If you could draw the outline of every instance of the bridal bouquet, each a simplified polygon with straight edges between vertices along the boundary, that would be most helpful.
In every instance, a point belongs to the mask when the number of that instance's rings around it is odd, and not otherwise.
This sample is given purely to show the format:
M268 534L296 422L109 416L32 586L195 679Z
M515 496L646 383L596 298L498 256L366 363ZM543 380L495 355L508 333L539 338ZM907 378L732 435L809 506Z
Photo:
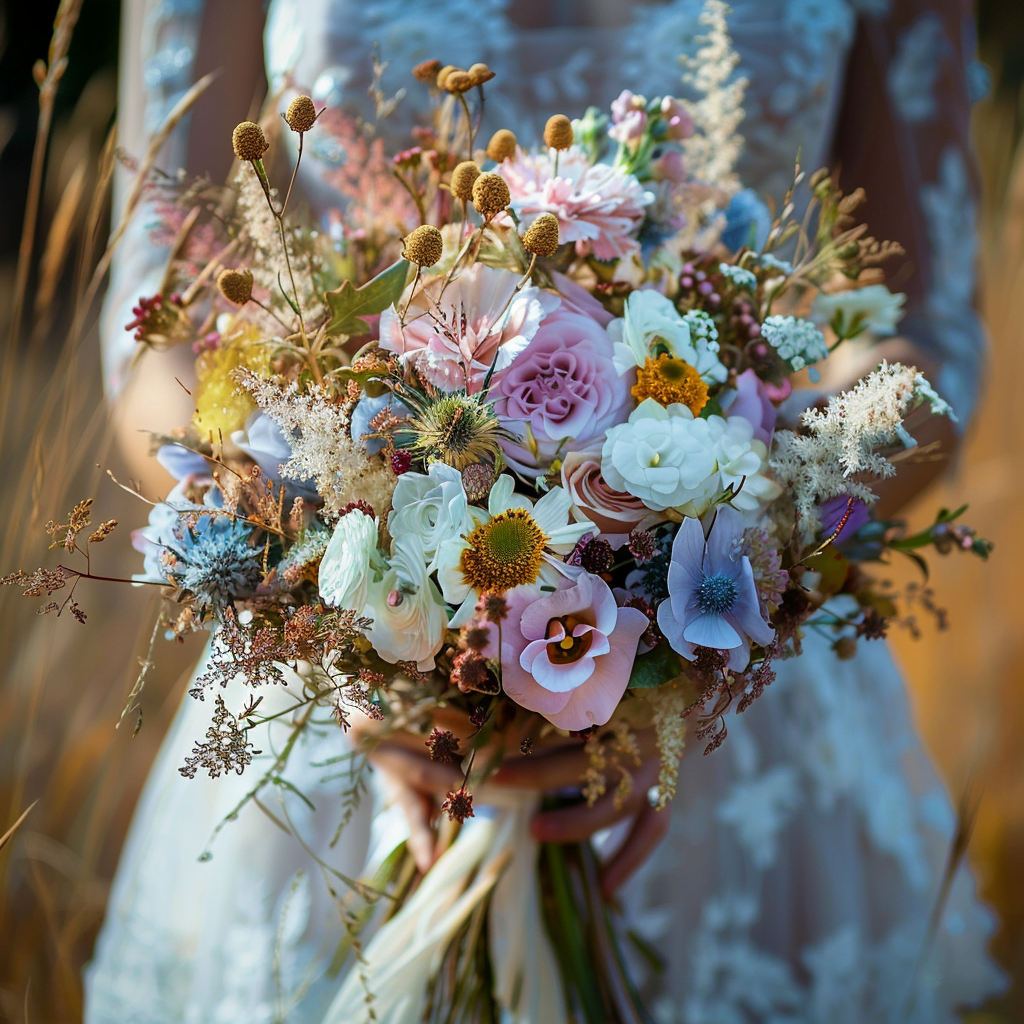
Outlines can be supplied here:
M662 770L649 800L660 809L671 799L687 729L712 752L727 736L727 718L758 699L809 628L828 633L840 658L908 616L905 597L875 583L865 567L892 551L989 550L948 511L916 536L872 516L875 481L890 477L915 446L906 422L915 412L952 413L915 367L885 362L845 392L815 396L821 366L841 344L895 333L904 297L886 289L879 265L902 250L871 237L855 216L862 194L844 196L828 173L799 171L776 216L733 176L741 98L719 4L709 4L703 48L691 62L688 100L621 93L608 115L553 116L534 145L501 128L481 144L487 67L417 66L413 75L436 95L437 123L418 130L416 146L389 159L365 129L299 95L284 116L300 160L307 134L349 156L326 177L348 201L320 225L288 214L291 196L272 186L265 128L245 121L233 133L239 171L229 186L153 184L172 258L161 294L141 299L131 326L142 347L190 344L196 353L195 417L176 434L156 439L157 458L179 481L133 538L146 560L137 582L168 588L170 632L211 631L212 649L190 692L212 702L212 724L180 772L241 773L253 762L266 686L288 686L296 732L327 708L343 728L369 717L378 731L420 732L424 756L462 767L464 781L440 807L449 850L416 888L401 850L358 888L371 912L381 891L392 897L388 920L364 949L337 1006L355 997L381 1019L646 1020L596 882L597 866L591 847L537 849L527 828L535 803L486 786L501 760L577 736L591 758L581 799L629 798L641 731L655 734ZM92 572L91 549L117 525L105 522L88 536L89 501L50 532L85 563L6 577L85 618L72 593ZM241 681L250 693L244 706L227 706L223 688ZM290 744L252 791L278 776ZM928 590L909 596L932 608Z

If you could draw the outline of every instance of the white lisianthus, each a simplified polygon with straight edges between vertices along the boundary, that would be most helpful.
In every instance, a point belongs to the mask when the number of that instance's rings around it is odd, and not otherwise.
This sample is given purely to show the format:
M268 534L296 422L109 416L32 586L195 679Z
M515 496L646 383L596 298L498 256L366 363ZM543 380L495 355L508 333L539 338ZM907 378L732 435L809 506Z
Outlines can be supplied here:
M415 536L420 543L429 571L435 570L437 551L444 542L466 535L487 516L481 511L470 506L459 470L442 463L434 463L429 467L428 474L406 472L400 476L393 497L393 508L388 521L389 531L393 537Z
M443 644L447 623L447 609L435 584L430 580L425 564L425 554L417 537L412 534L396 538L389 564L382 576L369 584L366 604L361 613L372 622L365 635L381 658L390 663L414 662L420 671L431 671L435 666L435 656Z
M815 299L812 316L815 321L822 324L833 324L839 316L837 333L844 337L851 337L865 330L876 336L890 336L896 333L897 325L903 316L906 297L903 293L893 293L882 283L832 294L819 293ZM851 334L850 329L856 317L860 317L859 328Z
M366 600L370 581L385 565L378 547L378 524L376 519L357 509L342 516L334 530L321 561L318 574L320 597L330 606L361 612Z
M658 349L693 366L706 383L723 383L729 373L718 357L717 333L709 317L700 313L681 316L668 298L654 290L640 289L632 292L627 300L623 317L612 321L607 329L614 343L613 362L620 375L637 366L643 366L657 345Z
M480 515L479 524L469 535L448 540L440 545L436 556L437 576L445 600L458 608L450 623L453 629L466 623L483 590L503 591L526 585L556 586L560 577L573 575L579 571L565 565L560 557L570 553L583 535L598 532L589 520L571 521L572 497L560 486L553 487L534 504L529 498L514 492L514 479L508 474L501 474L490 490L487 511L473 507L473 513ZM468 551L472 569L468 572L464 557Z
M609 429L602 451L601 473L609 486L639 498L646 506L657 511L673 509L684 515L699 517L731 486L740 489L733 502L741 509L752 509L779 492L773 483L762 475L768 453L764 443L754 438L751 423L739 417L728 419L712 415L705 419L695 417L687 407L676 403L666 408L651 398L643 401L625 423Z

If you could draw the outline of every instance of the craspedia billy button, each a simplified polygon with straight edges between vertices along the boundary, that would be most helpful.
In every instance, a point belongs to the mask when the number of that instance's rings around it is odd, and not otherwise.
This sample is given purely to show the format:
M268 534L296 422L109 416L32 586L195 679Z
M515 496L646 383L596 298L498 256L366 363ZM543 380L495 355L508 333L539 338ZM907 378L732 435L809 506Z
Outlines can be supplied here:
M509 129L501 129L494 133L489 142L486 151L488 157L498 163L514 156L517 145L516 135Z
M506 209L511 201L511 195L507 184L500 175L488 172L480 174L474 183L472 190L472 201L474 206L481 215L489 219Z
M468 72L460 70L455 70L450 72L445 79L444 89L451 94L460 95L472 89L476 83L472 77Z
M239 160L248 161L260 160L268 147L268 143L261 127L256 123L249 121L243 121L234 128L232 135L232 144L235 155Z
M461 200L468 201L472 199L473 185L481 173L480 169L474 161L463 161L453 169L451 181L451 191L454 197Z
M486 63L478 62L470 66L468 73L473 81L473 86L479 86L494 78L495 74Z
M417 80L423 82L436 82L437 76L442 66L439 60L435 58L422 61L413 68L412 73Z
M552 213L542 213L522 235L522 242L525 249L532 254L544 257L549 257L555 253L559 245L559 227L557 218Z
M444 65L437 73L435 81L436 87L443 92L446 88L446 83L448 76L453 72L463 70L454 65Z
M223 296L232 303L239 306L245 305L251 299L253 283L253 276L250 270L246 268L223 269L217 277L217 285Z
M285 119L291 130L297 133L303 133L309 131L315 122L317 116L313 100L308 96L301 95L294 98L289 105L285 114Z
M443 252L443 241L441 233L436 227L429 225L423 225L413 230L403 241L403 256L411 262L420 266L430 267L434 265L441 259Z
M555 114L547 121L543 135L545 144L550 148L557 150L565 150L571 147L574 141L574 134L571 122L565 115Z

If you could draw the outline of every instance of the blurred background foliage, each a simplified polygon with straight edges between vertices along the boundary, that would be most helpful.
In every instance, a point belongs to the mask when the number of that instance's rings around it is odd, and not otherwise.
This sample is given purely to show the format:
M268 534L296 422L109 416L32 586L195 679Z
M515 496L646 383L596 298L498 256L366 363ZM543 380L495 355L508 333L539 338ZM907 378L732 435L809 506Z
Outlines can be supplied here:
M943 482L907 513L912 523L924 524L937 504L971 503L970 522L997 547L987 566L966 557L935 561L933 585L950 614L949 632L894 637L922 734L966 820L974 820L968 853L982 893L1001 919L993 950L1016 981L1008 995L967 1017L971 1024L1007 1024L1024 1020L1024 692L1024 535L1017 524L1024 494L1024 409L1016 382L1024 377L1024 1L977 0L978 55L991 74L992 89L974 110L973 131L982 181L980 301L992 336L988 390L963 452ZM0 837L31 806L31 811L0 852L0 1021L79 1021L82 1009L81 973L100 925L108 887L139 790L182 693L182 678L199 654L199 640L181 647L160 641L141 702L142 728L137 709L115 728L147 648L157 607L154 596L129 587L94 588L79 595L91 621L84 628L69 618L39 617L12 587L0 589ZM126 473L110 437L112 415L102 402L95 321L97 300L81 302L108 229L103 159L115 113L119 0L84 0L54 104L23 328L15 339L9 329L18 253L40 113L32 65L48 53L57 0L0 5L0 340L4 351L0 384L0 572L52 563L43 526L86 495L97 498L97 519L118 518L123 525L97 553L110 575L130 575L137 561L126 534L145 519L146 509L114 486L104 472ZM892 579L910 579L910 567L893 566Z

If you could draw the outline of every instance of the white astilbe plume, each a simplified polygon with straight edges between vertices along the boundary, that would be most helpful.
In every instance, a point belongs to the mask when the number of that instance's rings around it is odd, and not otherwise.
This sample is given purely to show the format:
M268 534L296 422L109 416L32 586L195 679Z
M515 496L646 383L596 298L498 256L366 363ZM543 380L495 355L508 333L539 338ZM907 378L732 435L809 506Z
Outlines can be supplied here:
M682 80L701 97L686 104L695 125L695 134L682 142L688 171L692 177L700 181L714 183L730 196L741 187L733 170L743 145L743 138L736 131L744 116L743 103L747 81L744 77L731 80L739 59L728 32L727 17L731 9L721 0L707 0L699 20L709 31L696 39L700 46L695 55L680 57L686 69Z
M270 418L281 428L291 449L291 459L281 467L282 478L304 481L313 480L327 510L336 514L349 503L362 499L382 515L389 507L397 478L385 466L379 457L368 457L362 446L352 440L350 418L342 408L331 401L319 387L312 386L301 392L294 381L286 386L260 377L245 368L234 373L235 378Z
M805 538L811 536L818 525L815 505L834 496L848 495L872 505L877 497L868 485L854 477L864 473L881 479L896 474L895 466L877 449L900 445L911 448L915 443L902 424L911 406L928 400L937 414L948 409L914 367L884 362L852 389L830 398L826 409L806 409L800 419L809 432L804 435L782 430L776 433L770 462L777 482L791 494Z

